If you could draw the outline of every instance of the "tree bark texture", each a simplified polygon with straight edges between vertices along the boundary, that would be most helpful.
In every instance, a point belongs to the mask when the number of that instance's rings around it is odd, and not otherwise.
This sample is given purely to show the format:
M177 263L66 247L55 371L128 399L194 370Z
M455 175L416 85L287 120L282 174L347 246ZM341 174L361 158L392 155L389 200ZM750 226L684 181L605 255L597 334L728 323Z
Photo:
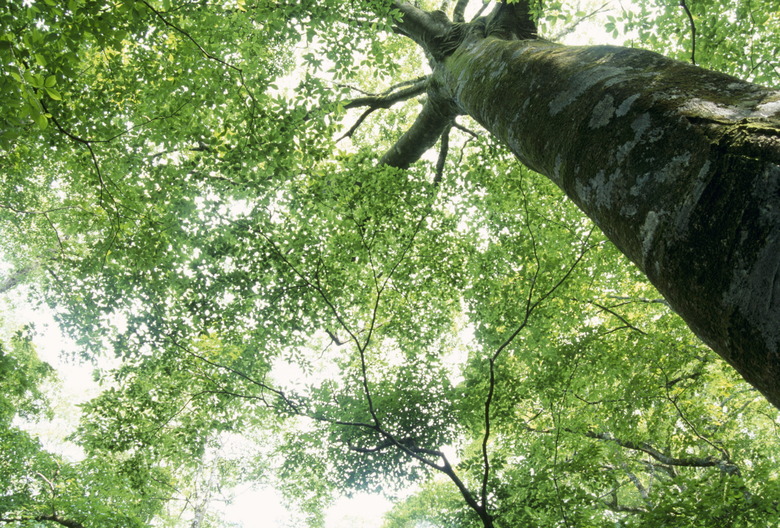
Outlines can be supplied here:
M457 113L469 114L503 142L528 167L552 179L650 279L692 330L780 409L780 92L678 62L648 51L616 47L566 47L540 40L505 40L472 32L435 70L433 95L452 102Z

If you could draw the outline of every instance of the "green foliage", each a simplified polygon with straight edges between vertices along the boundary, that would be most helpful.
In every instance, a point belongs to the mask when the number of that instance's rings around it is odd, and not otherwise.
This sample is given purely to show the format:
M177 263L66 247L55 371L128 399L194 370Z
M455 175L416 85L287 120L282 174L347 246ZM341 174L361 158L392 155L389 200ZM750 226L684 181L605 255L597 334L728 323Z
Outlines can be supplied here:
M350 139L336 140L356 117L344 104L359 91L377 93L417 75L426 58L389 28L398 13L389 2L239 0L235 2L46 2L6 3L0 13L0 139L2 252L77 339L90 361L115 356L119 366L98 376L106 390L84 406L81 424L72 437L86 452L83 461L64 460L15 425L15 417L34 417L46 409L40 384L51 369L37 359L26 332L0 348L0 486L0 517L6 525L34 526L50 513L87 527L176 525L178 499L203 510L220 487L272 480L316 527L324 524L323 507L337 494L369 489L403 497L386 519L386 527L481 525L467 497L483 503L499 526L778 526L777 413L698 342L645 281L551 183L517 165L492 139L454 129L440 182L426 160L403 172L375 163L413 117L420 103L414 99L378 119L371 117ZM770 0L748 3L688 2L696 24L698 63L769 84L778 80L772 61L779 6ZM609 15L606 29L687 61L691 54L687 17L676 2ZM535 13L542 25L574 24L589 13L569 2L536 2ZM239 457L223 454L236 436L257 441Z
M682 3L666 2L643 2L634 8L627 9L617 16L610 16L606 27L616 38L620 32L627 37L627 44L661 50L667 55L689 62L693 59L702 67L723 72L767 86L777 86L779 73L774 63L766 57L772 57L776 50L776 39L773 34L778 26L780 5L776 0L726 2L718 0L696 0ZM690 12L690 18L685 8Z
M31 419L45 412L48 406L45 396L40 388L40 384L52 375L52 368L46 363L40 361L31 342L31 336L30 329L26 328L16 332L8 343L0 343L0 423L7 427L16 416Z

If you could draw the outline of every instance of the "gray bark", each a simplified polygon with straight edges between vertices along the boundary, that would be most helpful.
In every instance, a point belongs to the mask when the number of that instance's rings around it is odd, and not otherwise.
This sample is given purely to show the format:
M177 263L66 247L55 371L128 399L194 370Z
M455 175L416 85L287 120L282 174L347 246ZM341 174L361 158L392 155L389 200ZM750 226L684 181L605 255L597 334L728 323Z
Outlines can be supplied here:
M780 407L780 106L780 92L671 60L647 51L614 47L569 48L538 40L504 40L472 33L435 71L436 96L453 104L458 112L472 116L509 147L522 163L552 179L651 280L695 333L761 391L774 406Z

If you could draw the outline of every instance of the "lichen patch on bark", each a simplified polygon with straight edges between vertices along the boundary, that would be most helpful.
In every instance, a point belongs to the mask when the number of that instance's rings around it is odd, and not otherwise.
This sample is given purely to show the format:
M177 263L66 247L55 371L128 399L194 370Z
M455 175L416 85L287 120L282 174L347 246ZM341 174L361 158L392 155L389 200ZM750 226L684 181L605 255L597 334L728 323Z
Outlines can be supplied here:
M616 109L614 105L614 97L608 93L594 108L588 126L592 129L599 128L608 124L616 113Z
M489 38L460 46L435 74L440 80L443 96L505 143L524 165L551 178L584 210L626 256L637 263L695 332L780 408L780 154L779 93L640 50L613 47L567 48L541 41L505 41ZM778 364L771 375L756 366ZM768 164L774 168L762 176Z

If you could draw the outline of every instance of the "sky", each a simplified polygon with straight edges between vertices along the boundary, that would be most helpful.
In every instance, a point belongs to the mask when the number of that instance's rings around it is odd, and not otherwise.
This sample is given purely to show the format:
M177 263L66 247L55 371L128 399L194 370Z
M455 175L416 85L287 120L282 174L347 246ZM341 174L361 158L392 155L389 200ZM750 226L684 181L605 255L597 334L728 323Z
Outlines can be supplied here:
M79 448L63 439L76 427L78 416L78 404L98 395L101 389L92 379L91 367L67 359L74 356L76 346L60 332L51 312L41 307L35 307L25 300L26 293L23 288L18 288L2 298L6 329L16 328L27 323L34 323L37 331L34 341L40 356L57 370L60 382L56 388L58 394L56 398L55 419L51 421L24 425L32 432L39 435L47 448L74 460L84 456ZM229 505L215 504L223 518L247 527L286 528L293 526L295 515L285 507L285 502L280 493L270 487L259 489L245 487L233 489L234 499ZM359 494L350 499L344 498L337 499L326 513L326 528L343 528L380 527L382 515L393 505L380 495ZM619 8L617 0L599 1L581 1L581 9L588 14L602 6L606 6L598 16L581 23L576 31L566 36L564 43L571 44L611 43L611 38L602 29L603 17Z

